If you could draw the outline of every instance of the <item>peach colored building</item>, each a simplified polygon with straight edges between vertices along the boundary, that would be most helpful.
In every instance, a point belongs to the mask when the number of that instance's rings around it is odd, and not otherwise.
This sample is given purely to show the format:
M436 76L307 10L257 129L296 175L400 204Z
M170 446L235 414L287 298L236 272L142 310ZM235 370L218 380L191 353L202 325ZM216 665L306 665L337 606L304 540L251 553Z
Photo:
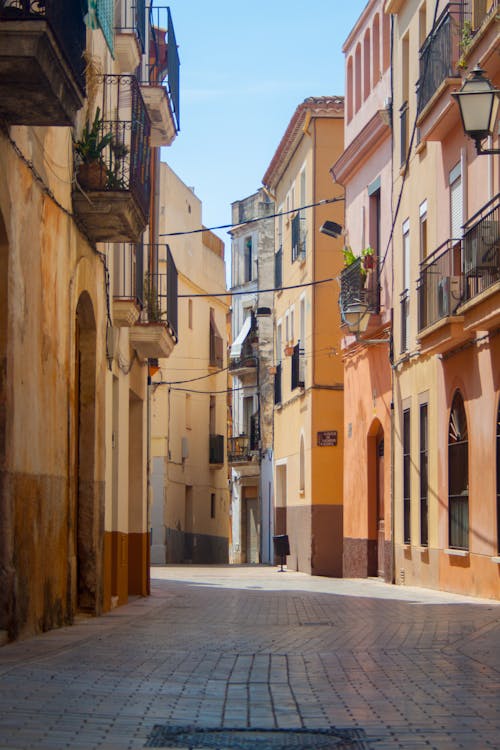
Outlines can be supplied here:
M349 577L378 575L392 581L391 486L391 418L392 386L390 354L392 291L392 258L390 242L392 179L391 163L390 38L390 20L384 13L382 0L370 0L349 35L343 47L346 60L346 78L344 150L331 169L332 178L345 188L344 243L353 253L341 274L340 308L343 319L344 405L344 534L343 575ZM360 317L350 329L346 322L355 305L361 305ZM360 253L368 247L374 253L363 258Z
M385 8L393 20L393 101L394 353L394 459L393 470L395 578L398 583L414 584L498 599L500 592L499 524L500 425L500 156L477 154L473 142L464 135L456 102L451 95L478 62L496 87L500 88L498 1L433 3L416 0L387 0ZM498 117L489 146L499 148Z
M323 236L318 230L326 219L341 224L343 189L332 184L328 169L342 151L344 104L343 97L308 97L295 111L263 179L263 184L273 197L279 215L275 225L276 292L274 303L275 329L275 369L274 450L275 474L275 534L288 534L290 545L289 567L309 573L342 576L343 476L342 458L343 444L343 369L340 355L340 318L336 301L336 276L342 267L341 240ZM302 207L332 198L341 201L309 208Z

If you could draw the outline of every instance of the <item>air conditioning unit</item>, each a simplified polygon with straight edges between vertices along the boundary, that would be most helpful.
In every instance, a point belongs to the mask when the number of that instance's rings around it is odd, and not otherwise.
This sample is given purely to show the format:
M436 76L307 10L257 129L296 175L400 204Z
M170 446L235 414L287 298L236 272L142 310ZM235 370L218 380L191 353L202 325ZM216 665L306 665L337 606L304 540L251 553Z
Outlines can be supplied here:
M439 317L446 317L453 314L459 305L461 300L461 291L460 276L448 276L441 279L438 284L438 311Z
M479 234L480 238L477 261L477 266L482 269L499 269L500 231L499 221L491 220L484 220L480 227Z

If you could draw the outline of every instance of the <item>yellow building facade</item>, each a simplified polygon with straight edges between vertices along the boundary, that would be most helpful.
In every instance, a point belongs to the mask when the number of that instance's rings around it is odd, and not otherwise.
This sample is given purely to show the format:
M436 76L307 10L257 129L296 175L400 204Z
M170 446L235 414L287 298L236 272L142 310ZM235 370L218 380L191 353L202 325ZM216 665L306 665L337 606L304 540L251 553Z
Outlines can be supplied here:
M179 304L178 342L168 361L159 360L159 370L152 379L152 563L168 562L223 563L228 561L229 507L227 469L227 349L224 244L216 235L209 231L189 233L202 227L202 204L196 196L165 163L160 164L160 235L179 232L186 235L165 237L177 268Z
M341 231L343 190L338 186L332 186L329 168L341 152L343 145L343 99L339 97L311 97L298 106L263 178L263 184L272 196L279 215L275 228L275 262L278 270L274 306L275 340L275 401L274 424L275 500L275 535L288 535L290 547L289 567L309 573L342 576L343 398L343 370L340 349L340 319L336 298L337 276L342 266L341 240L325 236L318 231L325 220L335 221ZM304 208L326 199L335 199L331 204Z
M171 351L176 337L162 322L151 319L141 283L155 258L143 250L154 242L155 224L151 188L157 146L170 144L178 129L177 113L158 70L152 71L151 35L162 36L164 46L174 39L170 16L161 35L142 2L96 3L95 14L85 14L82 3L17 3L6 1L0 11L0 275L2 320L0 338L0 505L1 527L0 638L13 638L71 623L77 611L98 614L127 600L129 594L148 593L148 432L147 359ZM149 96L152 82L162 101L165 131L158 134L157 104ZM171 70L178 66L177 49L172 46ZM157 342L148 348L151 333Z

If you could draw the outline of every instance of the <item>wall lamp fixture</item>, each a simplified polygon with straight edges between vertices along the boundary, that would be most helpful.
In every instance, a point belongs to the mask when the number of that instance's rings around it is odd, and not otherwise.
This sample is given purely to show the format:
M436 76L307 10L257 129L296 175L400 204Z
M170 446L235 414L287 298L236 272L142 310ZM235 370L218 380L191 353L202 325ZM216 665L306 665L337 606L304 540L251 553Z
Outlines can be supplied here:
M353 300L347 304L343 310L341 307L341 317L343 322L347 325L349 332L355 335L357 340L360 335L365 333L367 329L370 317L370 310L367 304L358 300ZM391 337L371 339L359 339L362 344L371 345L385 343L391 343Z
M337 222L326 220L322 225L319 231L324 234L328 236L333 238L337 238L341 235L342 231L342 227Z
M489 79L484 75L485 71L477 64L473 69L470 74L464 81L460 90L452 94L459 106L463 128L466 135L473 139L475 143L477 154L500 154L500 149L486 149L482 148L481 142L493 133L499 104L500 90L495 88Z

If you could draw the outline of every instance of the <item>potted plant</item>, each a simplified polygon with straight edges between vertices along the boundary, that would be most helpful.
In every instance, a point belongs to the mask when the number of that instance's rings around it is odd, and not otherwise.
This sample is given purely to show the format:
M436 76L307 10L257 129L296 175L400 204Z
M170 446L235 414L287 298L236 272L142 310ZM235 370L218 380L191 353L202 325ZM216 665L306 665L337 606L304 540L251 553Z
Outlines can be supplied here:
M368 246L361 251L362 262L362 266L365 272L373 269L375 260L374 255L374 250L372 247Z
M102 134L102 130L103 120L101 119L99 106L96 111L92 126L87 119L81 138L74 145L75 151L79 158L80 162L78 166L78 181L82 187L90 189L105 189L107 181L107 171L103 156L104 149L110 145L112 140L112 134L108 133Z
M129 152L128 147L120 140L113 137L110 142L111 166L106 171L107 180L106 187L111 190L115 189L122 190L126 188L123 170L124 165L124 161Z

